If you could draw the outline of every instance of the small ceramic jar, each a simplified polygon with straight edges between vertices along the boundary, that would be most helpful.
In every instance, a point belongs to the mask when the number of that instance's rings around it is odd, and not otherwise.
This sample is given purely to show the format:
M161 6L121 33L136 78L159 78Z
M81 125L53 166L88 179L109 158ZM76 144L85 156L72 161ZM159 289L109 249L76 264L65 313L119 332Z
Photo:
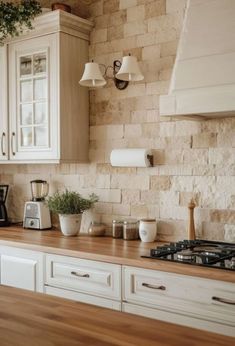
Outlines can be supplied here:
M141 241L146 242L154 242L156 237L157 231L156 219L142 219L140 220L139 229L139 234Z

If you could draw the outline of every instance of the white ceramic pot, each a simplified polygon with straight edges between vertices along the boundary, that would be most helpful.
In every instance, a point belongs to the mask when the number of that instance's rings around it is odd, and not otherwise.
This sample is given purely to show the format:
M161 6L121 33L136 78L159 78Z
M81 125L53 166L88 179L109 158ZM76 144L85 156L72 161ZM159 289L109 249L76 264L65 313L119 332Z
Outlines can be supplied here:
M80 231L80 229L82 214L59 214L60 225L62 233L66 236L76 236Z
M146 242L154 242L156 237L157 231L156 219L142 219L140 220L139 229L139 234L141 241Z

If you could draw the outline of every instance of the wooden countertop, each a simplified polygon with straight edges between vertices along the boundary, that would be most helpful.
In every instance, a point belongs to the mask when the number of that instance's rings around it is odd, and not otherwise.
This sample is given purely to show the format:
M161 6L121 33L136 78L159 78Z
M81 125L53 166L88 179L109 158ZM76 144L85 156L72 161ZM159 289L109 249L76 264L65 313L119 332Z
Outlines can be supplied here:
M8 287L0 286L0 342L1 346L18 346L22 345L26 346L30 345L45 346L76 346L80 345L105 346L119 345L128 346L152 345L167 346L186 346L190 345L201 346L229 346L234 344L234 338L186 327L110 310L46 295Z
M114 239L110 237L92 237L81 235L74 237L64 237L61 232L57 230L45 231L35 231L23 229L22 227L8 227L6 228L0 228L0 245L14 246L22 248L56 254L76 257L111 263L134 266L149 269L157 270L207 278L235 283L235 273L231 271L221 270L214 268L207 268L178 263L167 262L158 260L142 258L139 256L149 254L149 249L164 243L144 243L140 241L127 241L120 239Z

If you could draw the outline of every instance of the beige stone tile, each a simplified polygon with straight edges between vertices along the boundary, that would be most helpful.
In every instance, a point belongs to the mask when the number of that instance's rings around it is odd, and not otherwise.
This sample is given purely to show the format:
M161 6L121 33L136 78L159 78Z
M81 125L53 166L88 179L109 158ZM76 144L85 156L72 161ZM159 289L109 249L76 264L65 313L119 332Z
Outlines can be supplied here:
M109 19L110 17L107 13L106 15L102 15L95 17L94 21L95 25L95 29L93 30L102 29L108 28L109 24ZM89 55L91 55L90 53Z
M97 202L95 206L95 212L99 213L100 214L112 214L112 205L111 203Z
M110 14L114 12L118 11L119 7L119 0L104 0L103 5L103 10L104 14Z
M130 124L128 125L129 124L125 125L125 127L124 134L125 138L132 138L141 137L142 135L142 129L140 124Z
M131 22L124 24L124 37L128 37L133 36L144 34L147 32L147 26L144 22L134 21L132 22Z
M193 198L194 203L195 201L196 206L199 206L200 204L200 197L201 193L200 192L196 193L192 192L188 192L182 191L179 195L179 205L182 206L188 207L188 205Z
M179 11L184 12L185 8L186 8L187 0L166 0L166 13L170 13Z
M120 0L119 8L122 9L124 9L136 6L137 4L137 0Z
M113 15L109 16L109 25L111 26L113 26L124 25L122 24L126 23L127 18L127 14L126 10L121 10L119 11L111 14Z
M145 33L147 34L138 35L137 37L136 46L139 47L146 47L150 45L153 45L155 42L155 33Z
M145 6L143 5L139 5L141 6L132 7L127 9L127 22L138 21L143 21L145 17Z
M147 191L141 191L141 195L140 202L148 205L149 204L159 204L160 198L159 192L157 191L149 190L145 190Z
M113 214L123 216L129 216L130 214L130 212L131 208L129 204L113 204L113 211L112 209Z
M131 216L134 218L139 219L148 217L148 209L146 205L131 205Z
M171 56L175 56L177 51L178 44L178 40L173 40L175 41L165 42L161 43L160 48L161 46L161 57Z
M92 44L96 43L105 42L107 41L107 29L105 28L106 29L101 29L93 30L90 36L90 39Z
M170 189L171 187L171 178L168 176L151 176L150 179L150 189L156 191L165 191Z
M97 17L97 16L101 16L103 13L103 2L102 0L98 0L100 1L92 2L89 7L90 16Z
M210 211L210 218L211 222L217 222L221 223L221 222L230 224L234 224L235 222L235 210L227 210L229 209L223 210L215 209Z
M140 190L135 190L126 189L122 190L122 203L125 204L132 204L130 205L138 204L140 200Z
M144 190L149 189L149 177L147 176L132 175L122 174L115 174L117 175L112 175L111 180L111 188L118 189L137 189Z
M155 138L155 137L159 136L159 124L157 123L150 123L146 124L142 124L142 133L143 137L151 138Z
M234 165L235 152L235 148L210 148L209 151L209 163L218 165L220 164L228 166Z
M150 46L144 47L142 51L142 56L143 60L150 60L154 59L155 61L155 59L160 57L160 45L152 45ZM155 63L156 65L156 60Z
M165 0L158 0L150 2L149 2L145 4L146 19L153 17L161 16L165 14L166 12L166 7Z
M216 134L212 133L201 133L199 134L193 135L192 140L192 147L195 148L201 148L216 147L217 145L217 138Z
M119 25L117 26L112 26L108 28L107 36L107 40L110 41L115 39L119 39L123 38L124 34L123 25Z

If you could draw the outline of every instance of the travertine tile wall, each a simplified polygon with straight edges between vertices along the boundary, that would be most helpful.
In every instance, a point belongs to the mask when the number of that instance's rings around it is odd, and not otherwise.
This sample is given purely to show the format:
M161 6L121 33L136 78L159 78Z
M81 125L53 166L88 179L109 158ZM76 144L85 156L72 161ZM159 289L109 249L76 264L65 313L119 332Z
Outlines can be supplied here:
M91 19L96 23L91 36L90 57L101 64L112 65L113 59L119 59L130 52L137 57L145 77L144 81L130 85L126 90L120 91L115 88L111 79L106 87L90 93L90 165L14 165L0 166L0 180L12 184L9 202L11 215L16 219L22 219L23 203L30 197L29 180L40 177L50 181L51 192L58 188L67 188L76 190L87 196L92 191L99 195L100 201L95 208L102 221L110 225L112 218L143 217L155 217L158 221L158 238L164 240L174 240L186 237L188 211L186 206L193 196L199 206L195 211L196 226L198 235L211 239L223 239L235 234L235 119L230 119L203 121L168 121L159 118L159 95L167 93L183 17L186 0L98 0L88 2ZM143 148L154 149L155 168L112 168L109 163L109 155L112 148ZM75 1L68 2L73 6Z

